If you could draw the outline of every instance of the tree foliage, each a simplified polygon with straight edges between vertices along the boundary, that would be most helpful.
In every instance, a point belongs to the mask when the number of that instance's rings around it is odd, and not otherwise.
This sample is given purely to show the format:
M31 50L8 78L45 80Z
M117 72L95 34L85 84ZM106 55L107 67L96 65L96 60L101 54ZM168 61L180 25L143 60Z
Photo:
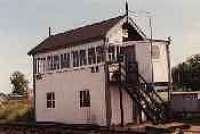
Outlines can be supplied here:
M28 88L28 83L29 83L27 79L26 81L24 74L19 71L15 71L12 75L11 74L10 81L12 85L13 90L12 93L16 94L23 95L25 94Z
M196 55L190 58L186 61L182 63L181 63L172 69L172 77L174 85L178 88L195 91L200 90L200 55Z

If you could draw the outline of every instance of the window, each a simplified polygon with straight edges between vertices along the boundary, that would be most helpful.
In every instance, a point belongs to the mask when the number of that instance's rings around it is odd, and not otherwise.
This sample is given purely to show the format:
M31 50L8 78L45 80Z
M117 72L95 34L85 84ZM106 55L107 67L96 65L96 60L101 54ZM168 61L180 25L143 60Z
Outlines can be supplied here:
M42 67L43 73L46 72L46 58L42 58Z
M115 48L116 47L113 46L109 47L108 52L109 61L114 61L115 59Z
M97 62L98 63L102 62L103 61L104 61L103 48L104 47L100 46L96 48Z
M88 64L87 63L86 54L86 50L80 50L80 66Z
M70 54L68 53L63 53L65 54L61 54L61 68L69 68L70 66Z
M53 68L54 70L59 69L60 65L59 67L59 56L57 55L56 54L53 58Z
M90 107L90 97L89 90L82 90L84 91L80 91L80 107Z
M40 71L40 58L37 58L36 61L36 73L39 73Z
M39 73L44 73L45 71L45 65L46 59L44 58L40 58L39 61L39 71L38 69Z
M78 67L79 65L79 55L78 51L74 51L72 52L73 60L73 67Z
M51 57L49 55L47 58L47 70L51 70Z
M54 57L50 56L50 70L54 70L54 67L53 58Z
M120 55L121 57L120 52L120 47L118 45L116 48L116 57L117 61Z
M94 64L96 64L96 59L95 48L92 48L88 49L88 63L89 65Z
M45 66L46 58L37 58L36 61L36 68L35 69L36 73L44 73L45 71Z
M47 100L47 108L55 108L55 93L54 92L50 92L46 94Z
M159 59L160 55L160 50L159 46L155 45L153 45L152 48L152 58L155 59Z
M37 74L37 58L34 58L33 61L33 66L34 64L33 70L34 68L33 73L36 74Z

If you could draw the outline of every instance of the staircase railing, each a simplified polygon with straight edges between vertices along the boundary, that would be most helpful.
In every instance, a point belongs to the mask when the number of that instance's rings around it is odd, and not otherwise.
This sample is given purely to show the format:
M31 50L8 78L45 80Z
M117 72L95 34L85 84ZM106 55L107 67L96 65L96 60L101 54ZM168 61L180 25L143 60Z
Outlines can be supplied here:
M124 82L123 86L124 88L135 102L136 102L140 109L144 112L148 119L150 119L154 124L158 124L157 120L158 122L158 119L153 115L158 113L158 110L156 113L156 111L151 108L153 108L145 98L144 100L144 96L142 96L139 92L135 92L134 90L132 90L132 87L130 90L128 86L127 88L127 86ZM134 91L134 92L133 92L131 91Z
M153 87L152 84L150 84L145 80L143 76L138 73L138 76L140 79L141 80L140 83L144 83L145 85L146 87L147 85L147 90L149 90L156 96L159 101L159 102L164 104L164 100L160 97Z
M153 88L151 84L147 83L147 82L138 72L138 68L135 68L136 77L137 81L132 81L132 84L129 78L127 77L129 72L127 71L131 69L126 68L130 66L131 65L126 65L130 63L125 63L124 66L122 66L120 65L119 71L121 71L121 75L120 77L126 77L121 79L123 80L121 83L124 88L134 100L145 114L154 124L165 121L167 116L166 115L166 105L165 107L164 102L162 99ZM137 63L135 61L136 66L134 67L137 67ZM122 71L123 69L126 71ZM119 64L121 64L120 62Z

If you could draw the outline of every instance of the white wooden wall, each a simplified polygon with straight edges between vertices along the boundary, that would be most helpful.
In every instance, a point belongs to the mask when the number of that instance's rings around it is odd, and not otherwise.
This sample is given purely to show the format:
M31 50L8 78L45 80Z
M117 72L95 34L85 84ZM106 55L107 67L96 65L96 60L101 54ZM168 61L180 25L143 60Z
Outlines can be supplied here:
M120 95L119 90L117 86L112 86L110 87L111 95L111 105L112 111L111 124L115 125L119 125L121 122L121 118L120 101ZM126 91L122 89L122 98L124 99L122 99L124 114L124 122L125 124L132 123L133 123L133 101Z
M106 109L105 103L106 105L105 98L105 79L104 66L102 63L99 67L99 72L95 73L91 73L91 69L89 66L85 67L78 68L74 68L63 70L56 70L46 74L42 75L42 79L36 81L36 121L49 121L65 123L72 124L87 124L89 123L101 125L106 125ZM80 91L85 89L89 89L90 93L91 101L91 106L86 108L80 108ZM55 108L49 109L48 110L47 105L46 92L55 92ZM103 41L95 42L80 46L76 48L70 48L73 49L80 49L80 47L89 47L97 45L102 45ZM66 51L66 49L39 55L36 56L39 57L46 56L50 54L59 54Z
M168 68L167 53L166 47L167 43L166 45L167 42L153 42L153 45L155 45L159 47L160 49L160 57L157 59L153 59L153 63L154 77L154 82L168 82L168 70L169 72Z
M62 73L57 73L49 75L43 76L43 79L36 82L36 113L37 121L50 121L66 123L75 124L73 123L79 124L83 124L92 123L100 125L105 125L106 121L105 100L105 90L104 71L103 67L100 67L100 73L91 73L89 68L84 70L80 70ZM80 90L84 90L85 89L89 89L90 93L91 101L91 106L86 108L80 108L80 101L79 94ZM55 92L55 97L56 103L55 108L51 109L47 109L46 102L46 92Z
M138 43L135 43L136 59L136 60L138 63L138 70L140 74L141 75L142 75L147 82L152 82L152 69L151 54L151 48L150 43L142 42Z

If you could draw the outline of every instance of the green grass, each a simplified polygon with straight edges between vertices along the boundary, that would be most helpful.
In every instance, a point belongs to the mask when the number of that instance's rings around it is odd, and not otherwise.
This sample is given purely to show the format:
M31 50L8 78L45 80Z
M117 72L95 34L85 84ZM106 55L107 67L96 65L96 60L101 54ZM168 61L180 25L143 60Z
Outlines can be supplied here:
M0 110L0 123L10 123L17 122L21 121L19 122L24 122L31 121L32 119L32 112L30 103L26 100L22 100L24 101L9 101L5 103L2 104Z

